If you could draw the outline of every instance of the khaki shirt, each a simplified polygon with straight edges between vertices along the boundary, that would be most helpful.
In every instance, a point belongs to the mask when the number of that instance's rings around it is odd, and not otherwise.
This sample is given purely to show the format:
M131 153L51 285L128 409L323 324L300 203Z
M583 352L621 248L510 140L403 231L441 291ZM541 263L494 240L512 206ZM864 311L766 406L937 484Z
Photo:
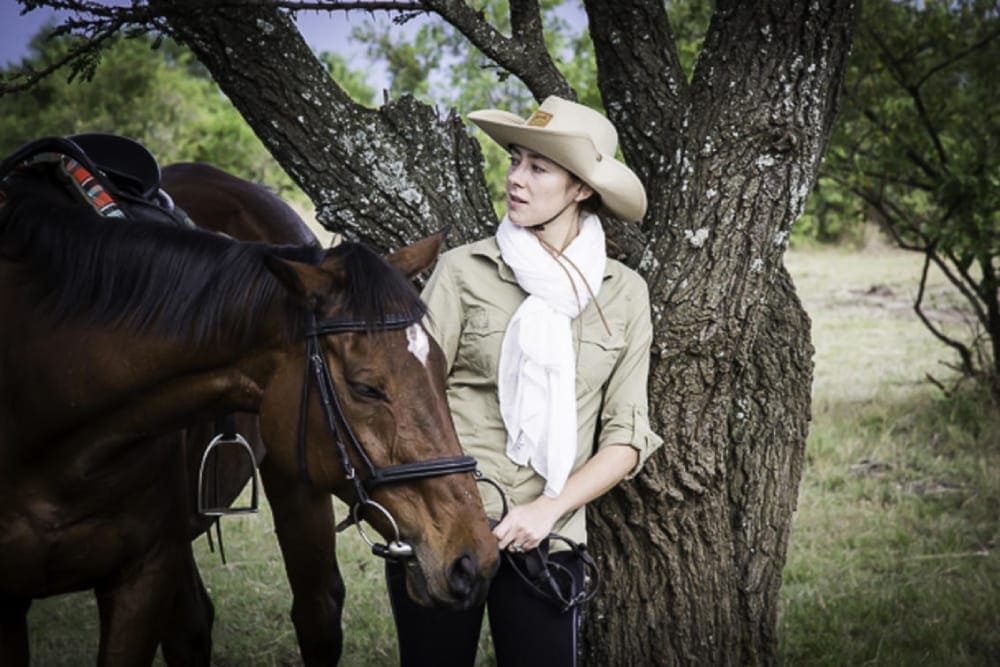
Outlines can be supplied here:
M500 348L508 322L527 295L518 284L512 270L503 261L494 237L451 250L441 256L422 294L429 308L425 324L443 350L447 363L447 396L457 435L466 453L478 460L481 472L504 488L512 505L529 503L543 493L544 479L529 466L520 466L506 456L506 433L498 404L497 381ZM597 299L612 332L609 336L593 301L572 323L577 362L576 382L578 448L573 468L574 473L600 448L617 444L633 446L639 453L639 463L629 476L635 474L647 458L663 441L649 428L647 384L652 333L647 285L639 275L619 262L609 259ZM559 518L553 531L583 544L586 538L584 507ZM479 485L489 516L499 518L501 503L498 493L486 484Z

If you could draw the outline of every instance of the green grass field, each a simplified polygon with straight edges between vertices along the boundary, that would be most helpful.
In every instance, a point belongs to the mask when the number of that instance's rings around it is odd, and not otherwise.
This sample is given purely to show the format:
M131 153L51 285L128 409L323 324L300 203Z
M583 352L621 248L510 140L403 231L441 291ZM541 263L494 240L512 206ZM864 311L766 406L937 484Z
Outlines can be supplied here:
M851 253L825 250L791 251L786 258L813 323L816 364L812 425L782 591L780 626L780 663L787 665L1000 665L1000 558L997 554L1000 507L1000 409L965 393L950 399L924 380L928 372L943 380L950 376L939 361L949 356L909 310L919 274L918 257L883 249ZM199 564L216 606L215 665L299 665L294 633L289 617L290 595L267 511L258 516L228 519L224 526L228 563L224 566L203 539L195 543ZM380 561L370 555L353 532L344 535L337 550L348 588L344 666L392 665L397 657ZM33 665L85 665L95 663L98 614L91 593L82 593L35 602L30 615ZM936 317L958 330L963 327L938 278L932 286ZM493 664L487 650L479 662Z
M997 553L1000 524L1000 409L970 392L947 398L923 378L928 374L947 379L949 370L939 362L950 354L916 319L910 310L921 267L913 255L884 251L853 253L830 251L791 253L787 261L812 318L816 361L811 431L782 590L779 651L784 665L1000 665L1000 558ZM937 276L930 290L933 317L949 329L960 333L965 326Z

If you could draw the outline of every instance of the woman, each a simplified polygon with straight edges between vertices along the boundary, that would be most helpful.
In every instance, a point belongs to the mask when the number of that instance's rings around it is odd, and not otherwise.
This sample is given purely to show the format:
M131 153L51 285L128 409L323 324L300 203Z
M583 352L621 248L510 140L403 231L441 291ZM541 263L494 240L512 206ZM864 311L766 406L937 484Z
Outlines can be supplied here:
M551 96L527 120L500 110L475 111L468 118L511 153L506 185L508 210L494 237L454 249L441 257L422 295L428 305L428 327L444 351L448 364L447 395L457 433L465 451L478 459L483 474L499 483L510 500L510 511L502 517L500 495L484 490L484 499L500 549L506 552L486 602L498 665L575 665L579 606L566 610L539 595L514 567L553 532L583 544L586 538L584 506L633 473L661 442L648 424L646 388L652 332L647 287L637 274L605 254L605 239L597 210L628 221L640 220L646 209L645 191L633 171L615 159L618 135L609 121L594 109ZM406 596L402 566L391 564L386 568L403 665L474 665L484 608L459 612L419 608ZM583 563L573 549L548 556L563 571L571 572L578 591L583 585Z

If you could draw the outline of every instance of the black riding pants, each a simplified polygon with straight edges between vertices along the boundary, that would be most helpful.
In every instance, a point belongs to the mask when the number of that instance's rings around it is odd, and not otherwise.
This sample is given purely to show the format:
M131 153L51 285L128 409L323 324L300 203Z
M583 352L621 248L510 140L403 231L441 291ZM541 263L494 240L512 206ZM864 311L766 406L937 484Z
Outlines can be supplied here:
M475 662L484 609L488 608L490 626L498 667L572 667L576 665L577 633L579 622L579 606L563 612L553 603L539 596L518 575L505 557L501 557L501 566L491 584L486 604L464 611L422 607L413 602L406 593L404 567L387 560L386 576L397 631L401 667L471 667ZM566 552L550 554L549 558L566 566L573 573L578 591L583 587L583 562Z

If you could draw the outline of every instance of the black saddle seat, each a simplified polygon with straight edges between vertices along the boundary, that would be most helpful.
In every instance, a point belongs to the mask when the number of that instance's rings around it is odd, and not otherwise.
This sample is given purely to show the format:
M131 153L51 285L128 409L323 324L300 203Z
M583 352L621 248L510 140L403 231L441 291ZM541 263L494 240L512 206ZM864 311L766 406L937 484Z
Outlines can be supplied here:
M123 136L105 133L86 133L68 136L68 139L77 144L122 192L136 196L148 201L155 201L160 186L161 178L160 168L154 156L142 144Z
M17 170L19 165L36 156L52 154L54 161L60 156L71 158L80 164L111 198L127 219L142 219L187 227L196 226L185 212L175 206L167 193L160 188L161 171L158 162L147 148L136 141L123 136L106 133L83 133L67 137L49 136L36 139L23 145L0 162L0 183ZM76 186L72 191L88 197ZM73 180L67 173L63 180Z

